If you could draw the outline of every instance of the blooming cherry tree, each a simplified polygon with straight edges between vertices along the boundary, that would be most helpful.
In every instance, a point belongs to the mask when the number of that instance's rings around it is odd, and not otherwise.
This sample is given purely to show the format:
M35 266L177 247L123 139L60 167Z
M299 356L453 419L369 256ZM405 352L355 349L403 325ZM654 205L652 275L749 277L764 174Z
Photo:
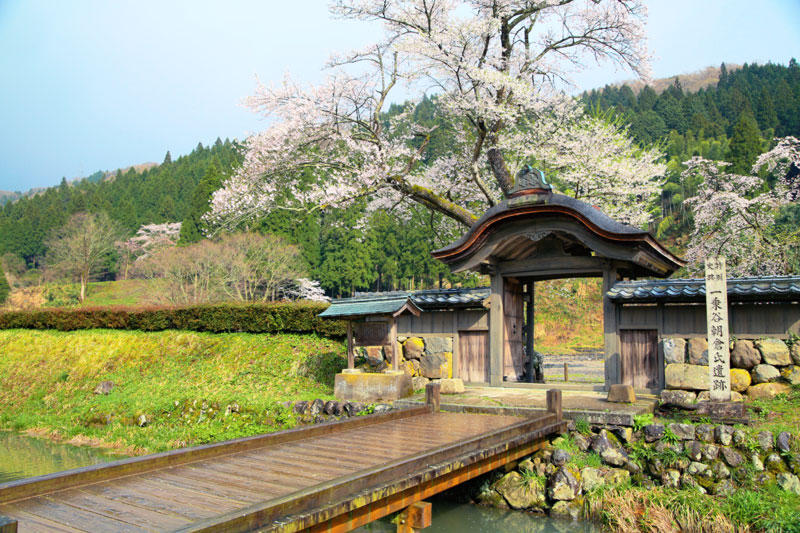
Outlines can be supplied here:
M656 151L642 150L630 142L623 127L585 113L580 103L556 90L589 60L611 60L645 76L648 66L643 27L646 12L640 0L336 0L331 9L336 16L379 23L386 29L383 41L348 55L332 58L328 79L319 86L303 87L287 76L280 85L260 85L246 103L251 109L275 120L270 128L247 138L244 165L213 196L209 222L228 224L278 208L305 209L346 205L353 200L367 198L372 209L394 208L415 201L465 226L471 226L482 212L511 192L518 168L533 162L554 175L565 193L587 200L636 225L647 221L640 202L658 192L658 178L664 171ZM422 165L432 132L414 123L411 106L387 120L387 106L399 86L436 94L440 118L457 133L447 152Z
M702 270L706 257L714 255L725 255L730 273L737 275L766 275L787 273L789 247L798 241L795 233L780 233L775 222L780 208L797 199L798 185L795 180L800 166L800 142L791 136L778 140L776 147L760 156L752 168L754 174L766 169L776 177L774 188L767 190L763 179L756 176L746 176L726 173L725 169L730 163L710 161L696 156L685 163L687 168L682 174L682 178L699 177L703 180L695 196L687 199L686 204L692 208L694 226L686 256L690 263L690 269L697 272Z

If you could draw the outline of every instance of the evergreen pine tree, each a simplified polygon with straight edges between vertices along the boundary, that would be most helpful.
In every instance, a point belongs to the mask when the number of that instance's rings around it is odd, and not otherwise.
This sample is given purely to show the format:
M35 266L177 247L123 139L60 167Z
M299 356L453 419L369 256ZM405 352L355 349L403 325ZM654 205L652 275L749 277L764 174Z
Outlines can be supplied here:
M209 208L209 201L214 191L220 188L222 184L223 177L219 167L219 163L216 157L214 157L206 170L204 177L198 184L193 191L191 203L187 214L182 223L179 243L186 244L197 242L203 239L203 234L204 224L202 218L204 214L208 212Z
M170 151L167 151L166 153L162 164L165 165L172 163L172 159Z
M731 172L741 174L749 174L752 166L758 156L762 151L762 142L760 133L757 122L750 111L746 110L739 117L739 119L733 129L733 132L728 150L726 154L726 160L731 163Z
M758 124L762 130L775 129L779 123L773 100L766 88L762 88L761 92L756 104L756 117Z
M2 305L7 299L11 289L6 277L5 273L0 265L0 305Z

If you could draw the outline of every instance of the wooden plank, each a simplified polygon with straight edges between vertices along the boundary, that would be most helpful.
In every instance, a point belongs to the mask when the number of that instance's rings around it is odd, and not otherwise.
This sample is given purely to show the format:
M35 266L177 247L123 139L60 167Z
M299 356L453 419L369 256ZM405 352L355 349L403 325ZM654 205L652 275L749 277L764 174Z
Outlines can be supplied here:
M173 485L167 485L154 480L142 480L135 483L128 483L120 485L108 484L89 485L76 489L89 494L94 494L124 502L129 505L186 518L190 520L204 519L219 513L229 511L246 506L248 502L237 502L205 493L181 488Z
M359 459L350 457L343 457L339 451L333 450L329 447L325 446L319 449L313 447L313 443L305 443L299 444L295 444L290 447L282 447L266 452L244 454L235 456L248 460L255 461L266 461L270 460L274 457L281 461L296 463L306 460L307 453L310 446L313 452L319 451L319 462L324 461L326 466L340 468L357 468L359 464L363 464Z
M86 511L70 505L54 501L45 497L36 497L25 501L21 506L28 513L60 523L76 529L92 532L109 532L132 533L148 531L141 527L115 519L110 518L90 511Z
M170 514L164 514L154 510L131 506L123 502L98 495L84 492L78 489L56 493L48 497L50 500L72 506L85 511L99 514L109 518L147 529L160 531L182 527L192 522L188 519Z
M211 477L217 477L221 474L233 482L240 482L248 486L258 486L260 490L264 490L275 493L292 488L303 488L313 484L318 480L302 476L299 472L273 467L264 472L257 472L252 469L245 469L234 464L224 463L214 463L197 467L197 470L205 472Z
M264 461L260 461L239 456L231 459L230 462L239 466L256 470L266 472L271 468L277 467L283 470L288 469L304 469L303 475L311 479L316 479L334 477L353 470L355 466L340 466L337 468L331 467L329 461L312 457L306 458L304 462L300 462L291 458L284 458L278 455L271 455ZM307 471L313 469L313 475Z
M291 479L286 476L274 476L270 480L256 479L243 472L239 472L219 464L209 464L201 466L188 465L180 470L177 475L210 481L222 486L245 489L258 493L263 499L269 496L302 488L309 485L295 479Z
M17 506L10 506L7 511L3 507L3 512L13 512L14 516L18 521L18 529L24 533L85 533L80 530L70 527L39 516L28 513Z
M205 478L194 476L190 477L186 476L175 475L167 472L157 472L148 475L148 479L157 480L167 485L173 485L179 488L191 490L201 489L209 494L245 502L249 504L265 499L263 494L256 491L223 485L219 485Z
M351 418L347 420L320 424L308 427L249 437L213 444L177 450L146 456L86 467L0 484L0 503L7 502L64 489L115 478L199 461L230 454L322 435L330 434L392 420L397 420L428 413L427 407L393 411L383 414Z
M562 427L563 423L557 420L555 415L549 414L535 419L523 421L494 432L467 439L420 454L404 458L320 485L267 502L254 505L242 511L224 515L189 526L181 530L198 532L247 531L270 524L279 517L293 514L318 506L324 502L330 502L365 490L370 486L387 484L408 473L427 469L432 465L446 462L450 458L468 456L481 459L492 453L498 453L502 450L541 437L541 433Z
M331 461L337 459L336 454L341 455L341 452L334 450L350 449L356 441L353 439L343 439L338 441L312 442L304 442L292 447L292 450L296 453L320 453L324 457L329 457ZM362 459L380 461L385 458L386 454L383 450L377 451L371 449L370 446L378 446L383 443L376 443L372 441L358 440L359 444L359 455ZM354 458L348 461L349 465L355 468L364 462Z

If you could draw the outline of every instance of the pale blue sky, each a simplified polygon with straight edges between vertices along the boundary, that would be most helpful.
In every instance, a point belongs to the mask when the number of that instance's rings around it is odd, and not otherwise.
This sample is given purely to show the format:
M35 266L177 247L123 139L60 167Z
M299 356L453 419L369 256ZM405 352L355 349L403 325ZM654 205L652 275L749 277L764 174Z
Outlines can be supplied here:
M0 125L0 189L19 190L56 184L64 176L70 178L148 161L160 162L168 149L175 156L189 152L199 141L206 144L218 137L242 138L265 123L238 104L252 91L256 73L263 80L279 79L286 70L302 81L319 81L321 67L332 52L357 48L378 38L379 27L330 19L326 0L198 1L0 0ZM768 62L786 64L791 57L800 57L800 0L655 0L650 2L649 45L656 57L653 67L655 77L670 76L721 63ZM585 89L632 77L607 65L581 74L576 81Z

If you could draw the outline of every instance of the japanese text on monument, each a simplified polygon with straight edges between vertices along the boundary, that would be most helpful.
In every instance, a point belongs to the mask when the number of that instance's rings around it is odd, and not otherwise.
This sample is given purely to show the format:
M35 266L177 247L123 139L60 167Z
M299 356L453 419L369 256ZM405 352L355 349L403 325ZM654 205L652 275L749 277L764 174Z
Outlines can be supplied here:
M712 401L731 401L729 339L726 270L724 257L709 257L706 262L705 278L706 292L709 373L710 381L710 397Z

